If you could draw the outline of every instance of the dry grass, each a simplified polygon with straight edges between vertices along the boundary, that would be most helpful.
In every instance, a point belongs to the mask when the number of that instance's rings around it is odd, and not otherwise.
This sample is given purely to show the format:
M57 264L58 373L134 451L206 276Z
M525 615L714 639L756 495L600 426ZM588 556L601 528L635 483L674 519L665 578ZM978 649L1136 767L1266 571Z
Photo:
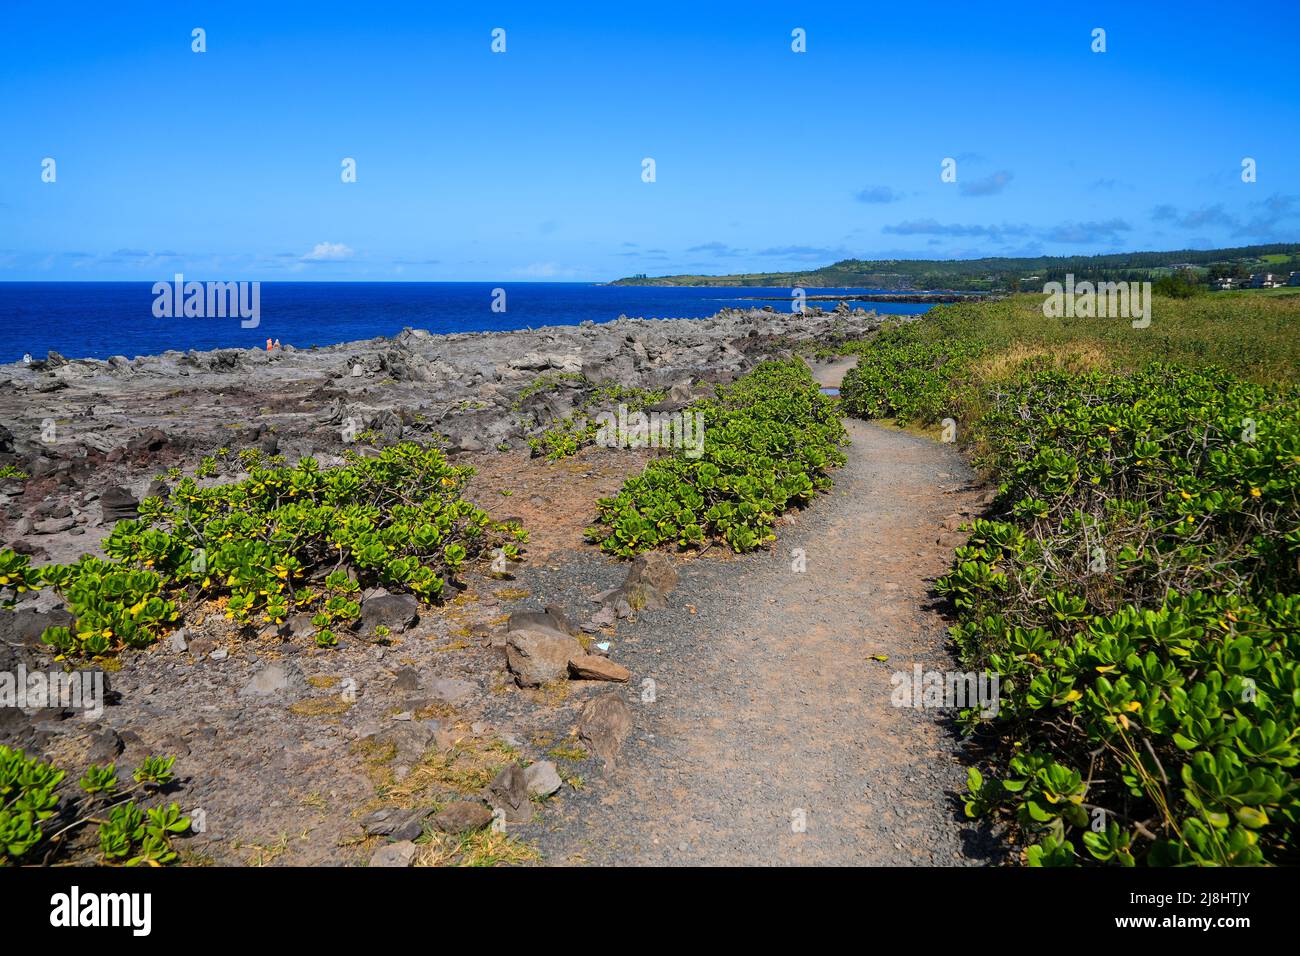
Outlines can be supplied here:
M272 844L240 843L235 846L235 850L252 850L252 854L248 857L246 865L252 867L264 867L272 864L289 849L289 834L282 832L276 842Z
M972 363L971 368L977 377L987 380L1001 380L1015 377L1025 372L1051 370L1074 374L1080 374L1107 369L1111 364L1104 349L1092 342L1080 342L1062 347L1055 347L1018 343L999 351L988 354Z
M527 689L526 693L532 702L544 706L556 706L565 701L570 693L571 683L565 676L533 688Z
M299 716L337 716L347 712L355 702L346 700L340 696L336 697L324 697L310 698L296 702L288 707L289 711Z
M391 756L374 755L366 763L376 787L376 799L366 806L371 810L386 805L409 809L444 800L448 796L462 797L478 794L510 763L517 758L516 750L497 738L483 739L467 735L445 750L432 750L413 766L404 778L398 782L388 765L395 755L395 747Z
M590 755L589 752L575 741L574 742L558 745L548 751L548 756L556 758L575 762L587 759Z
M361 740L353 743L350 749L351 754L359 758L363 770L376 791L386 786L391 782L393 774L389 765L397 756L397 746L392 743L381 743L371 740Z
M415 866L492 866L525 865L539 862L542 856L537 849L502 832L495 832L489 828L461 836L434 833L428 842L419 846L414 862Z
M446 644L432 648L433 652L448 652L461 650L469 648L473 646L472 642L461 637Z

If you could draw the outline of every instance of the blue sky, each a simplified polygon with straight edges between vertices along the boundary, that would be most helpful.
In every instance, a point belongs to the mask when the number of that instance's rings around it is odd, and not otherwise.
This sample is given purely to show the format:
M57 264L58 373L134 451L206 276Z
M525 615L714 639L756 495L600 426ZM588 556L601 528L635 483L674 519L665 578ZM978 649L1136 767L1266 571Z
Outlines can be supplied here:
M171 278L335 280L602 280L632 273L725 272L816 267L843 258L1059 254L1237 245L1300 239L1300 139L1294 6L1261 2L1240 13L1220 4L897 3L621 4L247 3L7 4L0 41L0 280ZM357 182L341 183L342 159L356 159ZM957 160L957 182L939 180L944 158ZM506 29L506 53L491 52L491 30ZM190 51L194 27L206 30L207 53ZM1257 162L1257 182L1240 180L1245 156ZM807 53L791 51L793 29L806 30ZM1106 53L1090 50L1097 27L1106 30ZM645 157L656 162L656 182L641 181ZM46 157L56 160L54 183L41 181Z

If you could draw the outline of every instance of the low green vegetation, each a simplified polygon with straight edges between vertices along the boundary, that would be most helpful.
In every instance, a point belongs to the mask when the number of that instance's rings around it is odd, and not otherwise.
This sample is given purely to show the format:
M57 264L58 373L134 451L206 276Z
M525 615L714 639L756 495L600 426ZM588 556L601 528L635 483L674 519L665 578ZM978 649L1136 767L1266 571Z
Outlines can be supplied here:
M535 455L542 455L549 461L555 461L575 454L595 441L600 428L594 416L603 411L614 411L619 404L623 405L629 413L641 411L665 399L667 390L623 386L615 383L591 383L579 375L575 377L553 377L541 376L521 392L520 400L529 395L559 387L562 382L572 382L583 391L572 413L564 417L552 419L541 433L528 439L528 444Z
M358 596L362 586L382 585L435 604L464 565L501 551L508 560L519 560L527 534L520 527L497 524L461 494L473 470L450 466L439 451L404 442L366 458L351 453L343 466L323 469L309 457L292 466L252 464L245 480L202 488L192 479L181 479L166 499L150 498L141 503L139 519L119 522L103 546L109 560L85 556L73 564L32 568L27 557L0 550L0 592L11 602L19 591L53 586L74 616L73 626L48 628L42 639L63 656L99 656L151 644L179 622L182 603L221 602L227 618L242 626L279 625L293 612L311 614L319 646L333 646L339 631L360 616Z
M598 524L586 530L588 538L608 553L626 557L670 543L681 548L698 547L718 538L738 552L750 551L774 539L773 521L789 508L802 505L831 486L830 468L844 463L845 433L835 401L821 394L806 366L798 360L764 363L729 386L718 387L716 398L698 401L689 408L703 415L703 454L693 459L679 450L650 462L641 474L627 480L616 496L598 501Z
M59 790L67 773L28 755L23 751L0 745L0 866L45 862L63 849L63 840L90 822L99 825L99 863L160 866L175 862L178 856L171 838L190 829L190 822L176 803L144 807L136 800L169 785L173 781L172 767L175 757L147 757L133 773L134 785L122 788L114 765L90 765L78 783L83 795L73 813L61 806ZM56 821L61 825L56 833L47 833L47 828Z
M998 483L997 520L978 520L937 589L952 600L958 619L951 633L964 666L1000 674L1000 710L990 722L965 712L962 722L988 744L987 774L971 768L967 813L1006 818L1030 865L1230 865L1295 863L1300 855L1300 593L1300 390L1296 386L1299 302L1245 297L1156 298L1151 327L1135 330L1126 319L1043 319L1037 296L937 309L926 321L888 330L865 348L840 393L850 413L926 425L948 419L982 470Z

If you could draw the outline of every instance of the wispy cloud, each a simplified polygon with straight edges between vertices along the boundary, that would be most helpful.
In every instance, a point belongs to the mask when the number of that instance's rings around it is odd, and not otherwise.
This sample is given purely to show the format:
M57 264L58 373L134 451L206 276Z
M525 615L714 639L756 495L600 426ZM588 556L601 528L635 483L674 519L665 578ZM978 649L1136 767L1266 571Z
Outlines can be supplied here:
M859 202L871 204L884 204L899 201L905 197L902 193L887 186L870 186L858 191L855 195L855 199Z
M312 251L302 256L301 260L307 262L343 261L353 258L355 254L353 249L343 243L321 242L315 245Z
M1163 204L1154 208L1151 213L1151 218L1158 222L1167 222L1184 229L1196 229L1208 226L1237 227L1237 218L1226 211L1221 203L1183 211L1170 204Z
M933 236L945 238L981 238L1002 244L1012 240L1035 239L1043 242L1065 244L1085 244L1113 241L1132 228L1122 219L1085 222L1066 222L1044 227L1010 223L992 224L971 224L941 223L933 218L907 221L885 226L882 231L889 234L916 236Z
M1024 225L1006 224L997 225L969 224L944 224L931 219L912 220L885 226L882 231L889 234L904 235L930 235L950 237L980 237L999 240L1006 236L1022 236L1031 233L1030 227Z
M1300 197L1287 194L1273 194L1263 199L1247 203L1242 213L1231 212L1221 203L1185 209L1169 204L1161 204L1151 210L1151 221L1169 224L1184 230L1211 229L1218 228L1236 236L1260 239L1279 238L1283 232L1294 229L1294 221L1300 213Z
M1008 170L1000 170L982 178L971 181L959 181L959 192L964 196L979 197L1002 193L1014 177L1014 173Z
M811 261L824 261L847 257L848 251L843 248L836 248L799 245L790 245L763 249L758 251L757 255Z
M552 261L536 262L514 270L514 274L534 279L571 278L579 274L578 270L564 266Z
M1119 240L1119 233L1131 231L1131 225L1122 219L1115 218L1103 221L1067 222L1042 230L1039 234L1044 241L1055 243L1085 245Z
M716 257L737 257L745 254L745 250L734 247L722 242L715 241L690 247L685 252L690 253L700 253Z

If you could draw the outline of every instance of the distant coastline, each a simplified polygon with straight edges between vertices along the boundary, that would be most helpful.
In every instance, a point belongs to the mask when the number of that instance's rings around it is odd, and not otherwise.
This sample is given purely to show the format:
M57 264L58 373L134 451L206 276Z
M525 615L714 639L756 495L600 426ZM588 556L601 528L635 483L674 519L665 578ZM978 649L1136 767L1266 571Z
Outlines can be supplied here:
M1151 281L1178 274L1208 285L1221 278L1241 278L1265 271L1285 276L1300 269L1300 243L1277 243L1232 248L1135 252L1085 256L997 257L970 259L846 259L812 270L721 275L672 275L653 277L641 273L613 281L610 285L672 287L766 287L790 289L854 288L884 292L918 293L926 290L996 292L1040 291L1045 281L1062 281L1068 272L1080 280Z

